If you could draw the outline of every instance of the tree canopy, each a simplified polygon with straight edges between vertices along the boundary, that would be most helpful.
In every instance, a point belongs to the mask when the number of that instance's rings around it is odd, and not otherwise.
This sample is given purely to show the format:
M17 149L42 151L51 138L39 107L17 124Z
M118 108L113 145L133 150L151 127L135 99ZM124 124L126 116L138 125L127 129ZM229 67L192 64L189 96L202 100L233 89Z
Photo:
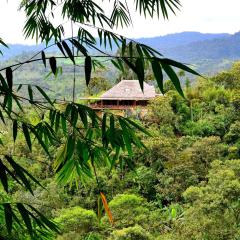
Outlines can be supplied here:
M103 205L111 220L111 216L105 196L98 182L97 169L102 166L107 166L111 171L118 162L122 166L120 155L125 152L130 156L133 156L133 147L141 148L145 147L137 133L139 132L150 135L143 127L130 119L115 115L111 113L103 113L101 118L90 108L77 102L75 96L76 72L79 67L84 67L86 85L90 84L92 72L106 61L110 61L119 70L124 71L124 63L137 75L142 90L145 77L145 67L147 63L151 68L159 88L163 93L163 71L167 75L180 95L184 96L178 75L174 72L175 67L193 74L199 74L185 65L165 57L150 47L115 33L111 29L130 26L132 21L127 1L117 0L109 1L110 11L102 10L100 1L58 0L22 0L20 6L20 10L26 13L26 23L23 30L25 38L33 38L46 44L46 48L37 53L27 60L0 69L0 92L1 96L0 107L0 119L12 132L11 144L7 147L5 142L1 140L5 150L1 153L0 168L1 173L0 178L4 191L8 194L11 190L11 184L19 184L33 195L33 184L44 187L35 176L29 173L28 167L18 163L21 158L26 158L23 152L15 151L19 139L24 139L29 151L35 159L34 152L38 147L44 152L44 156L52 162L53 171L59 184L69 184L70 186L79 181L86 182L88 178L95 178L98 184L98 189ZM62 99L52 99L46 93L43 87L31 84L16 84L14 80L19 68L26 64L41 61L43 69L49 66L53 75L57 76L62 70L58 63L58 59L67 58L72 61L74 73L72 81L72 101L66 101ZM31 239L48 239L54 230L58 233L59 229L55 223L49 220L38 210L30 204L19 202L13 202L9 196L1 204L1 217L5 221L7 232L11 239L12 230L20 228L28 233ZM178 0L137 0L133 2L136 10L142 17L169 17L169 11L175 13L181 6ZM105 50L112 47L114 43L121 50L119 55L110 54ZM65 39L66 25L61 22L68 22L72 29L72 36ZM46 51L55 45L61 54L56 56L50 54ZM79 58L84 60L82 66L76 63ZM127 166L131 167L131 161L126 161ZM94 30L100 42L96 41ZM0 44L7 46L0 38ZM133 47L136 48L137 54L134 54ZM77 34L73 35L77 26Z

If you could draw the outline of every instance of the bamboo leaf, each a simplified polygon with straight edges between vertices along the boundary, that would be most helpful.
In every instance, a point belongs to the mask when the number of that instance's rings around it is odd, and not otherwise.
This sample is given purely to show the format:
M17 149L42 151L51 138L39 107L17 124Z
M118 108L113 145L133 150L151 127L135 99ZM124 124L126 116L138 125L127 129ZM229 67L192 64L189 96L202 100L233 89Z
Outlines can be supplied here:
M66 119L64 115L61 115L61 124L64 135L68 134L67 133L67 126Z
M41 94L49 103L49 104L53 105L52 101L51 100L42 88L38 86L35 86Z
M17 177L21 180L24 185L26 189L30 191L33 196L33 193L30 183L24 174L23 168L14 161L11 156L6 155L5 157L7 160L11 165L15 172Z
M15 143L17 137L18 125L17 120L13 120L13 137Z
M102 119L102 141L103 145L106 145L105 139L106 137L106 131L107 119L107 115L105 112Z
M62 44L69 57L72 61L75 65L75 62L73 54L67 43L64 41L63 40Z
M73 155L75 148L75 137L72 135L70 135L67 142L66 154L66 158L69 159L71 159Z
M9 67L7 67L6 70L6 77L8 85L8 87L10 90L11 91L12 91L13 83L13 73L11 68Z
M1 182L5 191L8 193L8 180L7 175L5 169L6 171L6 168L1 159L0 160L0 176Z
M161 61L159 62L162 62L168 65L172 65L171 66L179 68L185 71L198 76L202 76L199 73L187 66L181 63L170 59L164 58L159 60Z
M141 58L137 58L135 65L136 65L136 72L139 80L140 86L142 91L144 91L144 64Z
M24 123L22 123L22 128L25 138L25 139L30 150L31 152L32 148L32 145L30 136L27 125Z
M50 229L51 230L55 231L56 233L60 233L60 230L58 226L53 222L47 219L42 213L32 206L30 205L26 205L29 207L40 217L40 219L44 225Z
M57 67L56 58L54 57L50 57L49 60L50 66L53 74L56 75L57 71Z
M44 51L42 51L41 54L43 63L46 69L46 57Z
M28 92L30 100L30 103L33 103L33 93L31 85L28 85Z
M161 64L164 70L169 77L179 94L183 97L184 97L184 94L181 86L180 81L177 75L171 67L171 66L168 65L162 62L161 63Z
M6 124L5 121L4 117L3 116L1 109L0 111L0 117L3 123Z
M13 220L13 214L14 214L12 210L11 205L9 203L5 203L4 205L3 203L4 210L5 220L8 233L11 234L12 230Z
M88 126L88 122L87 115L86 111L82 108L79 107L78 109L79 115L84 126L86 129Z
M88 87L91 78L92 66L92 61L90 56L87 56L85 59L85 74L86 84Z
M73 40L70 40L78 50L79 51L86 57L88 56L87 51L87 49L75 39L71 39Z
M137 129L142 132L149 136L151 136L151 135L146 129L135 122L128 118L126 118L124 119Z
M6 90L8 89L8 86L4 78L0 72L0 80L3 88Z
M31 236L33 236L33 230L31 220L29 214L27 210L24 206L23 204L19 203L16 204L20 214L21 214L21 216L27 228L30 235Z
M113 226L114 222L113 219L112 214L108 205L107 200L105 196L101 191L100 194L104 208L108 216L110 222Z
M66 55L62 46L61 43L58 42L57 45L62 54L66 57Z
M160 63L159 62L155 57L151 63L153 72L157 82L159 88L162 93L164 94L163 83L163 75Z

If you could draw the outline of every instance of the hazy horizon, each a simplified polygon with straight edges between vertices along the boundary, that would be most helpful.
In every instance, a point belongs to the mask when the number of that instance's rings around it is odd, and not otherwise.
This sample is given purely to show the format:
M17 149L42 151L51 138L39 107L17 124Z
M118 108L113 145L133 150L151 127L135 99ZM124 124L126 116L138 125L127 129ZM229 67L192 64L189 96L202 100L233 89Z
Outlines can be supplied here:
M212 34L217 35L226 34L233 35L237 33L238 32L232 33L222 32L216 33L206 32L206 33L195 31L183 31L181 32L175 32L167 34L155 36L149 37L144 37L146 36L135 38L131 38L134 39L149 39L161 37L165 37L173 35L188 33L194 33L198 34L196 33L203 34ZM37 44L33 42L27 42L27 40L24 44L24 42L16 43L11 43L5 42L9 45L18 45L35 46L39 45L42 43Z

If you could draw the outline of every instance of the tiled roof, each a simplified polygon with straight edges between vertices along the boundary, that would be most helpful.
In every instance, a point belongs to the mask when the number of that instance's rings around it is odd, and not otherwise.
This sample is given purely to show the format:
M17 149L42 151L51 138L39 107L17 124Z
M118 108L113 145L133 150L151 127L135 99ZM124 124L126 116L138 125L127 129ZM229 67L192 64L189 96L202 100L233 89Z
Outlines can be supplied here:
M144 91L141 90L140 85L138 80L122 80L116 85L104 93L100 98L103 99L115 99L122 100L120 99L129 100L145 100L155 98L156 94L154 86L152 86L144 82Z

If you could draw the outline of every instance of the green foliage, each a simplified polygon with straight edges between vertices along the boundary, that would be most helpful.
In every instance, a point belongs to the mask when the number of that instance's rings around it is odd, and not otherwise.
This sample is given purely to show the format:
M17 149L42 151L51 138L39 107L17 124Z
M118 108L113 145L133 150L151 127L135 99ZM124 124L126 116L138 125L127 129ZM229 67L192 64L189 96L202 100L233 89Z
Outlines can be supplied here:
M149 211L147 207L144 207L144 201L146 204L146 202L143 198L133 194L123 194L119 195L116 195L113 199L113 200L109 202L109 206L111 210L113 215L114 223L115 227L119 228L120 227L125 227L133 225L142 222L145 218Z
M233 123L230 126L229 131L225 134L224 138L227 143L234 144L238 142L240 138L240 121L237 121Z
M91 210L87 210L80 207L71 207L73 208L64 209L60 210L57 214L57 216L55 219L56 222L59 223L62 228L63 233L75 232L79 233L79 236L88 233L97 229L98 227L98 222L96 214Z
M181 155L182 163L189 164L190 164L200 179L204 179L207 173L211 163L213 160L220 159L224 154L226 150L225 145L221 143L220 138L218 137L213 136L211 137L207 137L200 140L193 144L192 147L188 148L183 151Z
M150 122L156 123L161 126L171 125L173 126L175 125L176 117L171 106L170 101L170 97L168 96L160 96L151 101L151 102L149 105L149 114L145 117L148 119L146 119L148 123L152 123Z
M13 170L5 157L14 146L13 160L32 174L36 179L40 179L44 189L26 175L33 193L24 190L13 177L8 178L8 195L2 190L0 194L2 203L24 202L27 206L31 205L49 219L56 220L61 228L61 234L49 235L45 239L92 239L96 240L105 239L186 239L193 236L197 239L213 239L234 238L238 233L237 220L232 216L237 214L236 198L231 187L231 183L227 183L230 169L238 169L239 161L230 159L238 159L240 147L238 133L239 116L232 99L237 89L226 89L211 79L204 81L200 79L194 86L188 85L185 91L186 100L182 98L173 90L168 91L165 96L159 96L149 104L148 114L141 122L124 118L107 113L99 116L86 106L74 103L64 105L52 104L42 95L52 109L46 112L43 119L32 110L26 109L28 117L21 113L21 123L14 120L8 125L1 127L1 139L4 145L0 146L3 155L1 159L8 169ZM28 228L22 228L13 220L12 239L27 239ZM99 197L99 189L106 197L114 222L111 227L109 220ZM0 235L7 238L9 234L5 222L4 207ZM79 176L77 171L71 171L71 162L83 168ZM35 134L39 128L47 132L44 136L34 139ZM76 173L70 177L78 181L61 179L65 172L69 174ZM34 235L38 229L31 218ZM105 155L99 154L98 148L104 149ZM29 133L23 132L22 121ZM219 192L223 187L227 190L223 194ZM132 140L131 147L124 144ZM207 235L202 236L203 226ZM62 184L55 181L56 175ZM225 202L218 203L223 199L230 199ZM139 125L144 123L146 130ZM35 96L35 87L31 95ZM234 214L227 210L234 209ZM4 148L7 142L9 148ZM233 185L236 191L238 185ZM5 213L9 207L5 206ZM233 179L239 180L235 175ZM44 148L39 148L43 144Z
M134 225L136 226L120 229L122 230L117 230L113 231L112 236L109 238L107 239L112 240L129 240L127 239L136 240L147 240L151 239L150 236L150 234L144 229L140 226L138 225Z
M202 186L188 188L184 194L185 199L190 202L190 206L186 211L184 221L177 226L180 237L179 239L183 239L190 238L198 240L203 239L237 239L239 235L239 204L240 184L239 180L240 172L240 160L231 160L226 162L214 161L211 166L208 177L208 182Z
M1 102L0 107L1 129L1 154L0 169L1 173L0 204L0 239L51 239L60 232L54 220L61 225L62 233L57 239L95 239L99 238L134 239L147 239L173 235L177 231L180 237L200 239L235 239L239 234L239 160L226 160L238 155L231 148L238 147L237 131L239 116L236 111L239 107L239 64L235 64L229 72L208 80L201 79L193 88L187 83L185 93L181 85L180 79L184 74L176 75L175 68L196 75L200 75L185 65L164 57L157 51L150 47L107 30L131 25L131 19L127 1L110 1L110 11L106 12L101 6L93 1L66 0L61 2L55 0L27 1L23 0L20 7L26 13L26 22L24 28L24 35L46 43L46 47L27 60L20 59L19 63L7 63L1 68L0 81ZM154 77L161 92L167 91L167 96L158 98L150 104L150 115L144 120L148 130L133 120L109 113L98 114L92 109L76 102L76 67L84 67L81 84L84 78L86 85L95 88L93 73L105 61L110 61L118 69L124 72L124 65L137 77L142 90L145 77L150 75ZM17 70L32 62L40 62L38 74L42 76L46 73L51 86L55 84L64 71L62 63L71 66L72 76L63 77L68 80L72 77L73 87L67 82L67 93L71 92L72 97L70 103L60 94L49 95L37 82L33 73L30 77L37 84L16 82L16 75L20 79L26 79ZM177 0L145 1L141 0L133 2L139 14L152 17L161 15L167 19L169 11L174 13L181 3ZM60 24L55 26L55 17L59 16L77 26L77 35L64 40L65 25ZM121 49L117 55L106 52L109 46L111 50L114 44ZM50 53L51 47L57 47L62 55L56 57L56 52ZM106 216L111 219L112 212L114 225L110 227ZM189 202L185 207L181 194L186 190L184 197ZM163 74L169 77L170 83L164 84ZM99 55L91 56L89 49L96 51ZM129 171L136 165L136 175ZM34 175L42 179L42 184ZM94 36L99 38L99 45ZM102 202L98 198L101 193ZM28 65L30 72L32 65ZM107 214L103 214L104 207ZM0 44L4 44L0 38Z

